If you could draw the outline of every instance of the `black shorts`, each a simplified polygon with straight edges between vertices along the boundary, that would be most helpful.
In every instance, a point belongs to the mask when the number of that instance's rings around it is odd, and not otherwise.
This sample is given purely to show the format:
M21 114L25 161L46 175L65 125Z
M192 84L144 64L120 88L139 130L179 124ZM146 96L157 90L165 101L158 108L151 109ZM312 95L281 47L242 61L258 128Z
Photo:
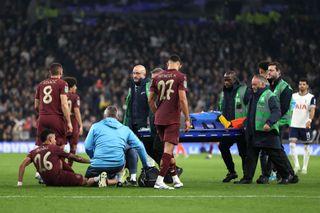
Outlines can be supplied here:
M93 167L89 166L86 172L85 177L88 178L95 177L99 176L102 172L107 172L108 179L114 179L119 172L124 168L124 165L117 167L103 168L97 167Z
M304 143L310 143L312 138L311 129L309 128L300 128L290 127L289 138L290 140L290 138L294 138L300 140Z

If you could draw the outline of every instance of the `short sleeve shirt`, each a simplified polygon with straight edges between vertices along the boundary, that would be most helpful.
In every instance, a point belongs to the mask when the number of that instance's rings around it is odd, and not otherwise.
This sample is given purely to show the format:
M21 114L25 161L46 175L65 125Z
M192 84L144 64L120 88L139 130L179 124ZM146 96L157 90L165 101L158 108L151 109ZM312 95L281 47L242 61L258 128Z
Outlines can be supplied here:
M164 71L153 79L150 90L157 94L158 100L157 102L158 104L157 110L155 114L155 125L163 125L180 124L180 114L181 112L179 98L179 90L187 90L187 83L186 76L182 73L176 70L168 70Z
M43 81L38 85L36 93L35 98L39 100L39 114L42 115L56 115L63 116L63 112L61 106L61 102L60 95L66 95L68 92L68 86L66 82L64 80L56 78L50 78Z
M28 155L28 156L32 161L37 170L38 171L45 182L51 182L51 180L57 178L62 170L62 160L69 157L70 153L67 153L62 150L59 146L55 145L42 145L31 151Z

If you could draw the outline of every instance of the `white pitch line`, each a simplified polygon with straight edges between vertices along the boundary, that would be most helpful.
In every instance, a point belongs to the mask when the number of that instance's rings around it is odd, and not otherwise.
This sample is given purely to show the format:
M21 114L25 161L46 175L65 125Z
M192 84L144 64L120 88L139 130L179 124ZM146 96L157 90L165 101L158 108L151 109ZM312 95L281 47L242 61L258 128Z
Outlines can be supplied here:
M49 199L56 198L87 199L114 199L135 198L141 199L150 198L175 198L179 199L198 198L295 198L316 199L320 199L320 196L302 196L296 195L298 196L284 195L229 195L196 195L171 195L153 195L147 196L149 195L143 196L121 196L123 195L117 196L80 196L76 195L64 196L49 196L21 195L0 195L0 199L5 199L26 198L42 198Z

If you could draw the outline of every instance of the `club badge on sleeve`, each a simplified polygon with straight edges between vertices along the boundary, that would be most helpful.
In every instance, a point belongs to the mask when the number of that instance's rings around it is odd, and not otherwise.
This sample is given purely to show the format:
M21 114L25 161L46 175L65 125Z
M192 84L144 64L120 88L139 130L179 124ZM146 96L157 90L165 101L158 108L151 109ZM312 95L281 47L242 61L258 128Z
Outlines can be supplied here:
M185 88L186 90L187 88L187 81L185 79L183 84Z

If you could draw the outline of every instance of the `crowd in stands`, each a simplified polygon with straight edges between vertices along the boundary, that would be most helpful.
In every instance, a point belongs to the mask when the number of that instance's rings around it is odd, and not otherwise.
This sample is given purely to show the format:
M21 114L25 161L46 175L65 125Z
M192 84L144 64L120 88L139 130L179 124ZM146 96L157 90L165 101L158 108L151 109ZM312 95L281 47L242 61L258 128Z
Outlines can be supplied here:
M283 78L291 84L296 92L299 78L304 77L308 79L314 94L319 98L320 87L316 84L320 81L320 50L320 41L318 37L320 29L316 27L319 23L310 19L301 19L283 16L279 22L263 25L255 25L239 23L232 21L218 23L209 18L192 18L168 16L130 16L120 15L101 17L87 21L76 20L68 16L62 16L58 18L40 20L33 24L28 23L27 19L15 16L0 20L0 141L27 140L35 138L36 114L33 106L36 85L48 76L47 66L53 62L60 62L64 68L64 75L77 77L78 83L78 92L81 98L81 109L85 132L89 130L92 123L99 119L105 106L111 103L123 109L128 89L128 83L133 66L137 64L143 64L149 71L157 67L165 68L165 61L170 54L177 53L183 61L182 71L188 75L188 97L191 112L206 111L216 108L217 97L223 86L222 77L224 72L231 70L238 72L241 80L249 84L253 74L258 71L257 65L260 60L273 60L280 61L284 67ZM314 123L319 126L319 118Z

